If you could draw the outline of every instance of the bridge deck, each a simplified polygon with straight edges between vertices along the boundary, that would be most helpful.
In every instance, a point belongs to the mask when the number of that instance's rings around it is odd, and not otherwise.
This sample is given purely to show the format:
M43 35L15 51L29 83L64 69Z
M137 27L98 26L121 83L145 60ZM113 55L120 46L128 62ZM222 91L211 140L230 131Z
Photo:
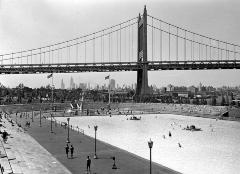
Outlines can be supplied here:
M150 61L141 63L135 62L115 62L93 63L75 63L53 64L9 64L0 66L0 74L24 74L47 73L63 73L86 72L104 72L125 71L137 71L138 69L142 69L143 64L148 64L148 71L167 70L196 70L219 69L240 69L240 60L223 60L219 61L215 61Z

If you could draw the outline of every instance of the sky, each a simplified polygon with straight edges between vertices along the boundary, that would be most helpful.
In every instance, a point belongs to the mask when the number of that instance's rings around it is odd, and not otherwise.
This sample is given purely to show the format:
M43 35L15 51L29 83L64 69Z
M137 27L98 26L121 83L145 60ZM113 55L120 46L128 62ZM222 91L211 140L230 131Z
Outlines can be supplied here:
M2 54L35 48L67 40L83 35L94 32L132 18L143 12L144 5L146 5L148 14L168 22L201 34L240 45L240 25L239 21L240 17L239 9L240 5L240 1L236 0L130 0L34 0L0 0L0 55ZM220 86L240 86L240 70L204 70L192 71L188 70L186 71L159 71L149 72L149 85L154 84L159 87L171 84L178 86L184 86L197 85L201 82L203 85ZM0 75L0 83L6 86L15 87L20 83L35 88L49 84L51 81L46 78L47 74L29 74L27 75ZM66 87L69 87L71 75L76 83L85 83L89 82L93 85L97 83L102 84L107 82L103 78L110 73L76 73L72 74L54 74L54 83L56 87L60 87L61 79L64 80ZM111 78L115 79L117 83L121 85L126 84L128 85L136 83L136 72L115 72L110 74Z

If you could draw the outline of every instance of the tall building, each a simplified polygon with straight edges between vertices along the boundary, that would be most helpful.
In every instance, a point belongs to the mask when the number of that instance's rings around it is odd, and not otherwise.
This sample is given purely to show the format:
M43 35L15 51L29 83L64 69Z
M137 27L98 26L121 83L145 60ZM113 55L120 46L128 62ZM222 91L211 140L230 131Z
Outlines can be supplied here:
M65 85L63 81L63 78L61 81L61 89L65 89Z
M85 83L79 83L79 88L83 89L84 91L87 87L87 84Z
M75 88L75 84L73 78L74 77L71 77L70 82L70 89L74 89Z
M201 82L200 82L198 91L201 92L202 91L202 87L203 87Z
M115 89L116 81L114 79L110 79L110 89L113 90Z

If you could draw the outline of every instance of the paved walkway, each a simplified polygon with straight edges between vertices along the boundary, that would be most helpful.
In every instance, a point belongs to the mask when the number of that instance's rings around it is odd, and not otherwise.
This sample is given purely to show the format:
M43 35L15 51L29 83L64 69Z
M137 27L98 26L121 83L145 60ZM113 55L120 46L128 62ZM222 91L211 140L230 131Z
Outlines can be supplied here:
M22 173L27 174L41 174L45 173L58 174L70 174L71 172L65 167L45 149L34 139L21 128L20 128L15 124L11 124L7 119L3 118L1 123L5 126L1 128L1 131L5 130L11 135L8 138L7 143L4 143L1 138L0 148L1 154L0 162L4 169L4 173L12 173L18 174Z
M18 122L24 127L26 120L31 122L30 128L26 128L27 132L40 144L68 169L71 173L76 174L82 174L86 173L86 157L89 155L92 161L91 168L91 173L104 174L144 174L149 173L149 161L123 150L100 141L97 141L97 151L98 159L93 159L94 153L94 139L90 137L77 132L70 129L70 140L71 144L75 147L74 158L67 158L66 156L64 147L66 146L67 134L67 129L57 124L53 124L53 133L51 133L50 128L50 121L42 118L42 127L39 126L39 113L34 117L34 121L32 123L31 115L29 118L23 117L20 119L18 116ZM175 174L179 172L177 172L152 162L152 174ZM113 163L113 155L116 159L116 163L117 169L112 169ZM40 155L45 152L42 149L39 154ZM15 120L15 114L12 115L13 120ZM47 171L45 173L52 173Z

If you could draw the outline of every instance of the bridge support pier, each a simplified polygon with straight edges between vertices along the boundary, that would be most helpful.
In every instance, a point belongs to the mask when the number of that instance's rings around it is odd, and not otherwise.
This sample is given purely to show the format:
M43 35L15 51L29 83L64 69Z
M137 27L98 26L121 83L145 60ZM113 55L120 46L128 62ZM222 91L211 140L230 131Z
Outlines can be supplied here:
M146 101L147 97L149 96L148 77L148 71L147 52L147 12L146 7L145 5L143 14L142 18L140 14L139 13L138 22L138 63L139 69L137 72L137 79L136 96L135 100L138 102L142 102Z

